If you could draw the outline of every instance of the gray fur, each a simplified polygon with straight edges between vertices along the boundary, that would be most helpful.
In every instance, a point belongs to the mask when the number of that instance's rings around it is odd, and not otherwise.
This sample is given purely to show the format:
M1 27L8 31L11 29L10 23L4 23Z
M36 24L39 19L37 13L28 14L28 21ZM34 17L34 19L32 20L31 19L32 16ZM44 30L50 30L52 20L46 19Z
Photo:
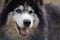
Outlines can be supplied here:
M58 26L57 25L55 26L55 23L59 22L60 25L60 7L59 7L60 5L51 4L51 3L49 4L45 4L44 7L46 11L48 16L48 23L51 21L53 26L49 25L49 28L48 29L49 29L49 34L48 34L48 38L49 40L60 40L60 39L57 39L57 36L60 36L60 34L58 33L60 31L56 32L57 31L56 28L58 28ZM13 28L13 26L11 26L12 24L9 25L10 26L10 28L9 27L7 27L4 25L4 27L0 28L1 31L0 31L0 40L20 40L20 36L17 35L15 29ZM44 37L42 33L40 33L40 30L39 31L36 31L33 33L34 35L30 35L28 40L30 39L30 40L44 40ZM59 29L60 29L60 26L59 26ZM34 26L35 26L35 23ZM38 30L38 29L35 29ZM51 35L53 35L51 36ZM40 21L40 20L39 20ZM13 23L14 23L14 22ZM8 26L8 25L7 25ZM10 28L11 28L11 29ZM40 28L39 28L40 29ZM56 31L55 30L56 30ZM13 32L14 31L14 32ZM58 34L57 34L58 33ZM59 34L59 35L58 35ZM17 37L18 36L18 37ZM24 39L23 40L24 40Z

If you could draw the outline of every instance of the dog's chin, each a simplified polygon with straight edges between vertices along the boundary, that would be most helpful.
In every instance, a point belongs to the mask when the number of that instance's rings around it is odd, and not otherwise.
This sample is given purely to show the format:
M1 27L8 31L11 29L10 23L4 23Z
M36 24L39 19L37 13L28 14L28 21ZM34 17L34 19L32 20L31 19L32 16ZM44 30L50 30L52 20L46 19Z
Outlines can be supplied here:
M27 36L28 35L30 30L29 29L28 27L24 27L22 28L18 27L19 33L19 34L23 36Z

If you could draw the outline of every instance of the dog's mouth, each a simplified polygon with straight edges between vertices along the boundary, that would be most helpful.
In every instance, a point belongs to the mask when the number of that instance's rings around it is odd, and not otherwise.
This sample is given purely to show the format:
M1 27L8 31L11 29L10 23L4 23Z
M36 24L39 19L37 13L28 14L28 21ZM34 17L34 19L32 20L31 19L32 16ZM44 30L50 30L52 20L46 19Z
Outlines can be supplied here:
M29 32L29 29L27 28L21 28L19 31L19 32L22 36L26 36Z
M23 36L27 36L28 35L30 30L28 29L30 28L26 27L20 28L17 24L18 31L19 29L19 34Z

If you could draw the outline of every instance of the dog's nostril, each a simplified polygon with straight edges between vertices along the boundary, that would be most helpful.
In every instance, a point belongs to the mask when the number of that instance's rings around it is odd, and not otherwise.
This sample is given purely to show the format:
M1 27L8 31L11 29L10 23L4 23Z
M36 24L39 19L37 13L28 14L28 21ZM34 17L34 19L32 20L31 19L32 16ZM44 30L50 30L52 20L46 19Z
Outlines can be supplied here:
M31 21L29 20L24 20L24 24L25 26L29 26L31 23Z

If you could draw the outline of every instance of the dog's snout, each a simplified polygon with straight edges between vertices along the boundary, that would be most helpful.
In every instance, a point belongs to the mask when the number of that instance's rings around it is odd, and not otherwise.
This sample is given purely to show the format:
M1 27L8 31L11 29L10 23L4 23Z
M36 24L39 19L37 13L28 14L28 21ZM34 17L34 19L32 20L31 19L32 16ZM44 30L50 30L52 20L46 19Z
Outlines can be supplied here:
M23 22L25 26L29 26L31 23L31 21L29 20L24 20Z

